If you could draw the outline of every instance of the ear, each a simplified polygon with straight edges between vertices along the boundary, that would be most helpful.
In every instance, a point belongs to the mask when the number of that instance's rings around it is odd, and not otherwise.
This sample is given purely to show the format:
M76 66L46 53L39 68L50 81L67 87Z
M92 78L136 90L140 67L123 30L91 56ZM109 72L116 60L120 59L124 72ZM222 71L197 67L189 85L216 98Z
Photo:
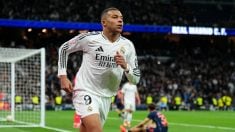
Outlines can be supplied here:
M106 25L106 21L105 20L101 20L101 23L104 27Z

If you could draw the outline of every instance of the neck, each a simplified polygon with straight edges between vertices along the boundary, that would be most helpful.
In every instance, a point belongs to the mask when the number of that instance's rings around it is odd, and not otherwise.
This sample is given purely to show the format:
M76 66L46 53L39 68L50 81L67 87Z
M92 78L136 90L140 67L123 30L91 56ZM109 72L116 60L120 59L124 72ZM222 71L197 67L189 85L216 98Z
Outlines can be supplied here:
M107 38L110 42L114 42L120 37L120 33L108 32L110 31L103 30L103 34L104 34L106 38L107 36Z

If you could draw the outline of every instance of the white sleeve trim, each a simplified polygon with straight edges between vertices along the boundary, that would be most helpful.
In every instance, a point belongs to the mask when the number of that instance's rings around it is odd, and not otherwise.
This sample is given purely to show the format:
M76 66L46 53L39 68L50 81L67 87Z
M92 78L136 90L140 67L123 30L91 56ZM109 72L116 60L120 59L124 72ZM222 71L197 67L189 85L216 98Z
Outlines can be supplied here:
M62 69L58 70L58 77L61 75L67 75L66 69Z

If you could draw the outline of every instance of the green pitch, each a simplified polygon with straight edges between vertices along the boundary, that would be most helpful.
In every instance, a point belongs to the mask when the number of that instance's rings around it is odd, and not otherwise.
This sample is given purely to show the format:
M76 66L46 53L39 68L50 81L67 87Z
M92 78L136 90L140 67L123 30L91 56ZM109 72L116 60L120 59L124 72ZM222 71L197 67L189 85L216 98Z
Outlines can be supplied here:
M214 112L204 111L199 112L197 111L169 111L167 112L163 112L167 118L169 123L169 132L235 132L235 112L227 111L218 111ZM58 112L52 111L47 111L46 114L46 128L1 128L0 126L0 131L3 132L53 132L58 131L77 132L77 129L72 128L73 126L73 111L62 111ZM109 113L109 116L106 123L104 127L104 132L119 132L119 126L122 122L122 120L118 117L116 112L113 111ZM143 119L144 119L148 112L144 111L136 111L133 116L133 120L132 125L136 124Z

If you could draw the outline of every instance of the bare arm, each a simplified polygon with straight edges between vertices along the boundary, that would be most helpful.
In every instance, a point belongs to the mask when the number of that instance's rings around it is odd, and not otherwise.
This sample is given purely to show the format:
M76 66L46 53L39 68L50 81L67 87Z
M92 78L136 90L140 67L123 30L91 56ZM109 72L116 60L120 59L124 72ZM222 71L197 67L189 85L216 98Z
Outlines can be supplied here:
M138 91L135 93L136 101L137 99L137 104L140 105L141 103L140 97Z

